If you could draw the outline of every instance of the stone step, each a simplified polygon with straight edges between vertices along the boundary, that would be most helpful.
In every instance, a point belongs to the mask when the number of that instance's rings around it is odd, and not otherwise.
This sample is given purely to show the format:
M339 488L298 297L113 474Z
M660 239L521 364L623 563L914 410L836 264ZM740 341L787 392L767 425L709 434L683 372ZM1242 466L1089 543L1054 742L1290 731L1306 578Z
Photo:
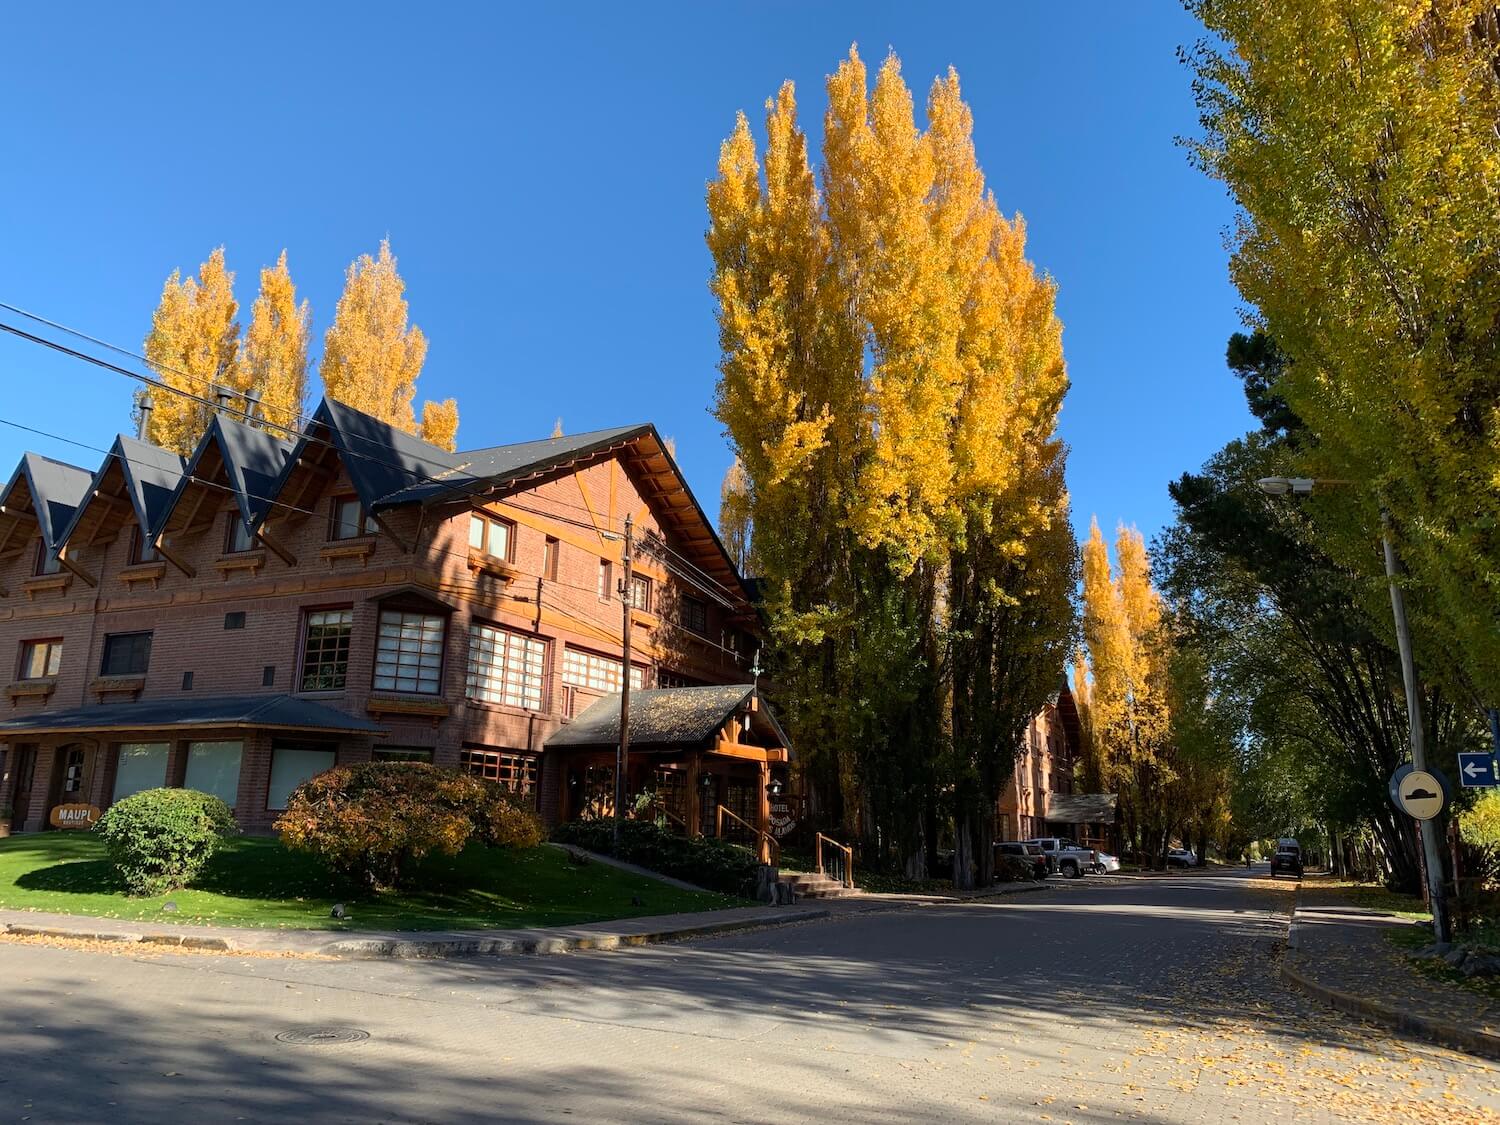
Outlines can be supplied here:
M789 885L796 896L800 899L817 899L842 897L856 892L836 880L816 873L784 872L780 881Z

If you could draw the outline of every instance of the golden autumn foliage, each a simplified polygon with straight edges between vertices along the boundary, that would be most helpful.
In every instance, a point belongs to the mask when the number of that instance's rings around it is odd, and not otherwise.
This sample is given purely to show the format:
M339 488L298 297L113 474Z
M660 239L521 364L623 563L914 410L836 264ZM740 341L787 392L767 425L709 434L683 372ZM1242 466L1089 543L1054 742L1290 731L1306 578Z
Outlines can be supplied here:
M455 451L457 447L456 438L459 422L458 407L455 399L451 397L440 402L428 401L424 403L420 432L422 439L449 452Z
M304 300L299 306L283 249L275 267L260 270L260 293L253 304L251 320L239 352L238 387L259 392L261 417L275 426L299 430L307 393L310 305Z
M749 492L749 478L737 457L726 472L722 482L718 527L720 538L737 568L744 574L748 571L752 536L751 507Z
M237 385L238 334L237 305L232 292L234 275L225 268L224 248L220 247L200 266L197 277L182 279L177 269L168 277L144 344L145 355L155 377L170 390L147 389L137 396L137 404L149 400L152 409L145 439L161 446L188 455L208 426L216 396L221 387L236 394L236 407L243 407L242 388Z
M1492 611L1500 596L1500 292L1494 281L1500 253L1500 130L1500 16L1490 0L1192 0L1189 6L1215 36L1190 56L1205 135L1194 151L1203 168L1228 186L1242 210L1232 267L1234 282L1289 363L1278 388L1312 435L1302 473L1356 482L1356 487L1314 509L1329 548L1346 565L1376 575L1380 507L1387 509L1412 581L1414 614L1430 616L1418 635L1438 636L1429 649L1456 653L1470 692L1488 702L1500 697L1500 638Z
M776 670L804 744L839 747L820 769L838 791L846 826L873 834L877 826L905 857L922 845L911 815L934 791L939 760L955 745L965 795L1003 783L1025 723L1054 688L1071 642L1074 559L1056 418L1067 384L1052 286L1024 257L1025 225L1002 218L976 161L970 112L952 71L932 85L922 128L895 56L884 61L872 92L857 50L828 78L821 184L811 168L791 82L766 104L764 169L743 113L722 148L708 203L722 357L715 410L732 440L744 475L745 510L732 518L754 528L753 562L763 582L784 665Z

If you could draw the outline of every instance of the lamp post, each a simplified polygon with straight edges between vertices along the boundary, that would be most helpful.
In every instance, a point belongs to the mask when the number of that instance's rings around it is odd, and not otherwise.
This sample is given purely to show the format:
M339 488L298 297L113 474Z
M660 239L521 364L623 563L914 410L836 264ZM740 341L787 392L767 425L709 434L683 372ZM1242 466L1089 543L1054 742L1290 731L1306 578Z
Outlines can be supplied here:
M1409 724L1409 741L1413 769L1427 771L1425 733L1410 634L1403 594L1399 582L1399 565L1391 534L1389 514L1382 508L1382 546L1400 658ZM1448 942L1451 936L1447 905L1445 900L1440 842L1434 820L1418 821L1423 851L1427 888L1433 920L1435 942ZM1270 496L1309 495L1317 485L1348 485L1349 481L1301 478L1270 477L1257 480L1258 487Z

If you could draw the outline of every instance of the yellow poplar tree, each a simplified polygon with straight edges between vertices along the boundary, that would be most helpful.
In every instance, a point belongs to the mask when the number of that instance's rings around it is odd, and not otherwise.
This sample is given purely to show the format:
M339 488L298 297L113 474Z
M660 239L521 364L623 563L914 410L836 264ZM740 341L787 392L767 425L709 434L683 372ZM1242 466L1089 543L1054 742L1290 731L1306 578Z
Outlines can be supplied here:
M236 393L238 408L244 405L237 367L238 339L237 304L232 293L234 275L225 268L224 248L219 246L199 268L198 276L182 280L177 269L168 277L143 346L154 376L170 390L145 389L136 396L137 406L148 400L152 408L145 440L183 454L190 454L208 425L220 387Z
M458 407L455 399L451 397L440 402L428 401L424 403L421 426L421 436L424 440L449 452L455 451L457 447L456 438L459 422Z
M751 501L749 493L749 478L737 456L726 472L721 485L721 501L718 525L720 537L736 566L743 575L748 570L751 538Z
M412 403L427 350L427 340L418 327L408 325L408 306L389 240L382 240L377 257L364 254L348 267L345 288L325 338L320 373L328 396L410 433L419 432ZM457 406L452 400L424 407L424 426L431 416L435 444L453 444L457 428Z
M283 249L275 267L261 269L259 294L253 304L250 323L239 351L238 387L259 392L263 419L274 426L292 430L300 429L307 390L310 307L305 299L299 306Z

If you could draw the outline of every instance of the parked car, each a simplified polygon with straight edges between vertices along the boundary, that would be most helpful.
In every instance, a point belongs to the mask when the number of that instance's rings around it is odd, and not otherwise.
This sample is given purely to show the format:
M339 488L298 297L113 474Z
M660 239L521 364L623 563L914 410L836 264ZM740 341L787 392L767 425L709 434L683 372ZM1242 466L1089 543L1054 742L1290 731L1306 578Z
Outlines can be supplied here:
M1117 857L1101 850L1096 849L1097 861L1092 872L1096 874L1106 874L1120 871L1120 862Z
M1070 839L1062 838L1035 838L1024 842L1038 845L1049 858L1054 870L1070 878L1078 878L1095 869L1098 862L1098 853L1094 849L1081 847Z
M994 846L997 861L1003 855L1022 857L1031 862L1034 873L1033 877L1039 880L1047 877L1051 869L1044 851L1039 845L1016 841L996 842Z
M1273 879L1280 873L1290 874L1299 879L1303 876L1303 866L1300 848L1279 848L1273 855L1270 864L1270 874Z
M1196 853L1189 849L1179 848L1169 848L1166 854L1166 866L1171 867L1180 867L1184 868L1197 866L1199 862Z

